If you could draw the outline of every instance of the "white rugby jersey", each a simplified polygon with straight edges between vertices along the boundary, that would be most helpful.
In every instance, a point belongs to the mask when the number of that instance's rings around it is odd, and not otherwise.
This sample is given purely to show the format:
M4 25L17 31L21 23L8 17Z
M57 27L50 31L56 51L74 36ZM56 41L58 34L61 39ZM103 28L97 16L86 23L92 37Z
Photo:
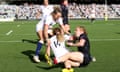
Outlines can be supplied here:
M44 6L43 4L40 8L40 9L42 13L42 17L44 17L51 14L53 11L54 10L52 5Z
M59 18L59 19L55 21L52 16L52 15L48 16L47 16L45 20L44 19L45 23L43 23L48 25L50 29L54 26L53 25L57 24L57 23L61 25L63 24L62 18Z
M43 30L44 26L44 24L46 24L50 27L48 28L49 30L52 29L53 25L57 24L57 23L61 25L63 24L63 21L61 17L57 20L55 21L52 16L53 15L48 15L48 16L44 18L37 24L36 30L38 33L39 30Z
M56 58L58 58L64 55L69 52L66 48L65 43L65 41L69 39L71 37L67 35L64 35L65 39L63 42L59 42L56 37L57 36L52 36L54 37L50 38L50 43L51 41L50 46Z

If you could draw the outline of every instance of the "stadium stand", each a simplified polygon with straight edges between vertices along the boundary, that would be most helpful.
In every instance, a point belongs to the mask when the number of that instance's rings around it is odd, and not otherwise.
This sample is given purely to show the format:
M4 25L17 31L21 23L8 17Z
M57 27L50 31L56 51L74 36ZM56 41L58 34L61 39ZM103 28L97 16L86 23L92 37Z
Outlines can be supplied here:
M30 5L25 3L24 5L18 5L20 6L14 5L0 5L0 18L8 18L23 19L38 19L38 17L36 15L39 13L40 9L40 5L36 4L30 4ZM69 18L84 18L88 17L91 13L91 12L93 9L94 7L95 11L95 14L96 18L104 18L105 12L105 5L103 4L80 4L72 3L70 4L69 5ZM112 5L107 5L107 13L109 18L120 18L120 4L110 4ZM40 17L40 14L39 15Z
M69 16L72 17L70 16L75 17L84 18L88 17L91 13L92 9L95 8L95 12L96 18L104 18L105 12L105 5L103 4L85 4L87 5L83 4L78 4L72 3L74 4L70 4L69 7ZM115 5L111 4L113 5L107 5L107 13L110 19L111 18L120 18L120 5Z

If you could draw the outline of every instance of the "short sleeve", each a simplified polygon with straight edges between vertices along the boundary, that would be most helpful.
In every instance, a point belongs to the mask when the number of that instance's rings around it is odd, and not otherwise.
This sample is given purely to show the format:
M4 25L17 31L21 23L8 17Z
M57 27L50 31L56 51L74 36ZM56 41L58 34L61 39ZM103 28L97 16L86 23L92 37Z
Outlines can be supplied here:
M54 8L51 4L50 12L52 13L54 10Z
M86 39L86 35L84 34L83 33L80 37L80 39Z
M61 16L57 21L58 24L62 25L63 24L63 20Z
M69 35L65 34L64 36L65 40L69 40L71 36L72 35Z

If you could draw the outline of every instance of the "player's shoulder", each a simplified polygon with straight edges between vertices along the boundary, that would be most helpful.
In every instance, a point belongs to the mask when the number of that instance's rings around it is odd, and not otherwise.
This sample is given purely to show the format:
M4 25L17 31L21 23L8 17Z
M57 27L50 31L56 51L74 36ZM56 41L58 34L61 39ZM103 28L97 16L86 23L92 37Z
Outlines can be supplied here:
M87 37L87 35L85 34L81 34L80 37L80 39L86 39Z
M49 25L50 24L54 21L52 15L47 15L44 21L45 21L45 23Z
M62 17L61 17L57 19L57 22L59 22L63 21Z
M56 36L53 36L49 39L52 41L56 40Z

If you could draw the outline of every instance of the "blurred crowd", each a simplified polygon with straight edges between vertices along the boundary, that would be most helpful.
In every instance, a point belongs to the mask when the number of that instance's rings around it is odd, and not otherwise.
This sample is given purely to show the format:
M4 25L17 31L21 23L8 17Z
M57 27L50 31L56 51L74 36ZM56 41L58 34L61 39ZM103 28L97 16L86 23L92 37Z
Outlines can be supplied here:
M36 15L37 15L40 9L40 5L31 5L26 4L22 5L18 5L20 6L12 5L0 5L0 18L9 18L22 19L36 19Z
M115 4L110 5L106 5L102 4L104 5L100 4L85 4L87 5L83 4L78 4L72 3L74 4L69 4L69 17L73 17L84 18L89 17L93 10L95 11L95 17L98 18L104 18L105 14L107 14L109 18L120 18L120 5L113 5Z
M109 18L120 18L120 4L113 4L105 6L103 3L103 5L101 4L81 4L71 3L73 4L69 4L68 9L69 7L69 18L85 18L89 17L93 9L95 12L95 17L98 18L104 18L106 11ZM0 18L8 18L23 19L39 19L41 15L40 12L40 5L36 5L30 4L31 5L25 4L23 5L18 5L20 6L14 5L0 5Z

